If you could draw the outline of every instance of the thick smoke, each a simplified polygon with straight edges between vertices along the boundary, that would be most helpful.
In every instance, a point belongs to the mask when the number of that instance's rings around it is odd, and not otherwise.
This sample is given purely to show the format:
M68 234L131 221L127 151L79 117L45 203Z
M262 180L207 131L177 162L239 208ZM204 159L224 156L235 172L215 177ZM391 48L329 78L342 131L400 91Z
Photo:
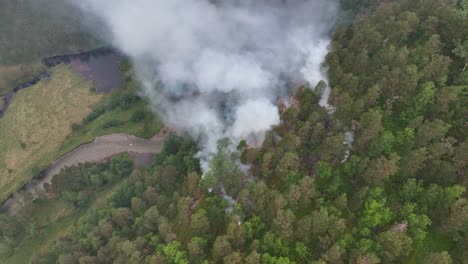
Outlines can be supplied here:
M288 83L298 84L308 82L312 88L322 79L326 79L321 69L321 63L327 52L328 36L336 16L336 1L324 0L159 0L81 0L78 4L86 13L99 18L105 25L112 39L112 43L132 59L145 89L144 94L150 97L154 107L165 119L166 123L170 126L188 131L200 142L202 149L200 156L205 162L216 148L216 141L220 138L226 136L237 142L242 139L250 140L251 144L261 142L265 131L280 122L277 100L288 96ZM322 104L326 105L328 92L326 89Z

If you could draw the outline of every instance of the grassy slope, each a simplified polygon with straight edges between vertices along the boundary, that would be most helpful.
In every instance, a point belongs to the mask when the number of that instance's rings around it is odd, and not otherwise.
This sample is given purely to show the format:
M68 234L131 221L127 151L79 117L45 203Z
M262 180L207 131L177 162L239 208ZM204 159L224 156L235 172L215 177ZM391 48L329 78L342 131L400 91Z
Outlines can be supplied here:
M142 110L146 110L147 107L143 100L131 106L128 110L116 109L105 113L86 125L78 131L73 131L60 147L59 152L62 155L79 145L92 141L96 137L113 133L126 133L145 138L149 138L155 135L163 126L162 122L153 116L151 116L141 122L136 123L131 121L132 114L137 111ZM105 124L111 120L117 120L123 124L113 127L106 128Z
M91 84L85 82L71 71L68 66L61 66L53 69L53 77L49 80L45 80L30 88L20 91L15 97L4 116L0 121L0 200L4 199L23 185L41 168L46 166L55 159L57 150L61 144L71 132L70 126L74 122L79 122L92 110L92 106L98 102L102 96L91 92Z
M73 211L67 203L62 200L45 200L34 204L35 212L31 214L39 220L39 226L46 226L40 233L32 238L24 239L16 248L14 255L5 259L3 263L7 264L12 263L29 263L32 256L38 252L47 248L50 242L54 241L63 235L70 232L70 228L82 217L86 217L91 212L103 206L107 201L110 195L126 181L124 180L112 186L107 186L102 190L98 191L91 199L92 201L91 206L87 209ZM146 138L153 136L161 129L163 124L156 118L152 116L141 122L135 123L130 121L132 115L135 111L142 110L148 110L146 105L143 101L133 105L127 110L116 109L105 113L79 130L71 133L58 150L57 157L77 146L92 140L97 136L119 132L131 134ZM116 119L123 122L121 126L109 128L104 128L104 124L110 119ZM100 104L106 103L107 96L101 100Z
M106 204L109 198L121 185L125 183L126 179L123 180L113 185L104 187L103 189L95 194L89 207L85 209L77 210L70 209L70 205L62 200L45 200L40 203L36 203L35 208L36 212L32 214L41 220L39 222L46 226L37 235L32 238L22 240L15 250L15 254L10 257L3 260L2 263L8 264L25 263L30 263L32 256L38 252L47 248L50 246L50 242L54 241L64 234L71 232L70 228L81 218L86 216L91 212L100 208Z
M140 101L132 105L126 111L119 108L106 112L77 131L71 131L71 124L81 122L85 116L91 112L91 108L100 104L106 104L110 97L96 94L91 91L91 85L72 72L69 66L60 66L55 68L51 80L41 82L33 87L20 91L15 97L5 115L0 121L0 201L5 199L56 159L79 145L92 141L95 137L113 133L127 133L141 137L148 138L157 133L164 126L158 119L151 115L139 122L132 122L131 117L136 111L147 110L145 101ZM119 120L119 126L110 127L104 125L110 120Z
M106 203L108 198L125 180L113 186L108 186L96 193L92 199L92 204L88 209L76 210L71 209L69 204L61 200L48 200L35 202L34 211L32 214L38 221L38 226L43 227L39 233L35 236L23 239L16 249L14 255L6 259L1 263L29 263L32 255L47 247L50 242L55 240L60 236L70 231L70 227L74 224L82 217ZM131 122L133 113L143 110L148 112L147 106L144 101L139 101L126 110L118 108L106 112L94 120L84 125L78 131L71 131L70 127L72 122L68 119L67 124L62 124L62 129L67 131L66 137L62 140L57 140L53 143L56 147L53 149L49 149L48 156L55 159L79 145L93 140L95 137L112 133L128 133L145 138L149 138L155 134L162 128L163 124L154 115L149 115L144 119L139 122ZM99 102L94 107L107 104L110 98L109 96L91 95L100 97ZM121 124L114 127L106 127L105 124L110 120L118 120ZM81 82L82 87L76 87L80 89L90 90L88 84ZM23 92L27 94L34 92L28 89ZM0 132L0 143L4 136ZM78 122L76 119L74 123L80 123L84 115ZM59 71L58 75L63 76L63 73ZM22 176L29 179L27 174ZM66 67L60 71L67 71ZM2 123L0 118L0 129ZM52 106L56 107L56 102ZM29 127L25 130L30 131ZM25 105L23 101L21 105Z

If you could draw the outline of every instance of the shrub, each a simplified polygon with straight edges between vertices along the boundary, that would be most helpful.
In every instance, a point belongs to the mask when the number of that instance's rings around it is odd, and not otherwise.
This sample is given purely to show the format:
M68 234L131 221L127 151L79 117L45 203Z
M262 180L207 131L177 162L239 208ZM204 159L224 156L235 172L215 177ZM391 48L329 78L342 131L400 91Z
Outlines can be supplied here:
M103 124L103 128L107 128L116 127L122 125L123 123L122 121L115 119L111 119L107 121Z
M139 122L143 120L147 117L147 112L143 110L136 110L138 111L134 112L131 118L131 121L137 123L135 122Z
M106 109L106 106L104 105L98 105L86 118L85 116L84 122L87 123L88 123L94 120L104 113L105 113Z
M119 105L121 109L125 110L129 109L131 105L137 101L137 96L128 92L124 92L120 94L119 101Z
M20 141L20 145L21 149L24 149L22 150L26 149L27 145L22 141Z
M82 125L77 123L73 123L71 126L73 132L79 131L82 127Z
M125 110L129 109L132 104L138 101L138 96L130 92L124 92L116 91L111 94L109 102L107 106L108 110L112 110L118 107L124 110Z

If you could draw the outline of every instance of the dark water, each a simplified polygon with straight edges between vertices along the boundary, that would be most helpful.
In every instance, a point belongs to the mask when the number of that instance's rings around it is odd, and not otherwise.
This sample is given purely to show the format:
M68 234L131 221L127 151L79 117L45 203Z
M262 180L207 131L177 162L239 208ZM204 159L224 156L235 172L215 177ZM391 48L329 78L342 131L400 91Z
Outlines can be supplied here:
M71 64L76 72L88 80L91 80L97 92L102 93L108 93L116 89L120 90L123 89L124 81L121 74L120 65L122 59L119 55L115 54L110 54L105 56L93 57L85 62L81 60L73 60Z

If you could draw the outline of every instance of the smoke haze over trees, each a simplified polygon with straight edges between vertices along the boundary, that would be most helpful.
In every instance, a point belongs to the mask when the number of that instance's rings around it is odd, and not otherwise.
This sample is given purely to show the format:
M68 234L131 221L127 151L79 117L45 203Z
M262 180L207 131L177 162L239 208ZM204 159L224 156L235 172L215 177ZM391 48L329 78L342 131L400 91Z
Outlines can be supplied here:
M85 12L102 20L110 34L112 43L132 58L144 87L145 95L149 96L154 107L165 118L168 125L186 130L202 143L202 159L216 150L216 141L220 138L226 136L237 142L245 137L252 142L261 142L265 131L279 123L277 99L288 97L287 80L296 84L308 82L313 88L321 80L327 79L320 68L327 51L330 31L336 18L337 8L335 1L305 1L301 0L283 1L216 1L176 0L154 1L148 0L132 1L89 0L78 4Z
M467 135L466 127L468 72L465 68L468 36L468 2L447 0L342 0L352 17L349 24L339 26L333 34L325 61L331 89L329 100L334 112L319 104L322 94L305 86L294 90L294 104L278 113L277 125L267 131L262 146L253 147L241 142L237 149L229 147L230 140L224 138L214 145L216 153L209 163L210 171L205 176L195 155L200 147L189 137L169 136L161 153L156 156L149 168L133 168L125 155L102 165L84 165L64 171L53 183L54 198L29 204L28 208L38 208L51 200L72 204L68 209L80 215L80 220L70 225L32 258L32 263L224 263L259 264L307 263L318 264L436 263L451 264L465 263L468 257ZM236 123L235 114L218 110L230 109L247 116L250 108L241 106L261 99L275 108L272 98L253 89L251 100L240 100L244 92L217 87L204 91L193 82L186 87L175 80L160 80L170 85L155 88L146 76L157 77L157 57L143 52L135 61L143 80L151 84L145 89L159 94L175 105L163 109L169 114L172 107L184 105L205 106L217 114L224 113L217 136L229 136ZM37 223L51 224L62 219L31 219L31 211L26 210L14 217L0 216L0 255L15 257L25 240L34 241L42 232ZM93 210L81 211L94 202L89 194L99 196L102 187L113 184L117 187ZM208 190L220 183L224 188L222 192ZM86 8L104 8L104 0ZM184 117L200 114L195 109ZM284 66L266 65L267 69ZM248 174L241 169L248 164ZM126 2L117 0L115 7ZM257 124L249 116L248 123ZM220 195L231 195L231 200ZM203 6L209 2L197 1ZM213 98L214 107L207 98ZM186 128L195 128L188 122Z

